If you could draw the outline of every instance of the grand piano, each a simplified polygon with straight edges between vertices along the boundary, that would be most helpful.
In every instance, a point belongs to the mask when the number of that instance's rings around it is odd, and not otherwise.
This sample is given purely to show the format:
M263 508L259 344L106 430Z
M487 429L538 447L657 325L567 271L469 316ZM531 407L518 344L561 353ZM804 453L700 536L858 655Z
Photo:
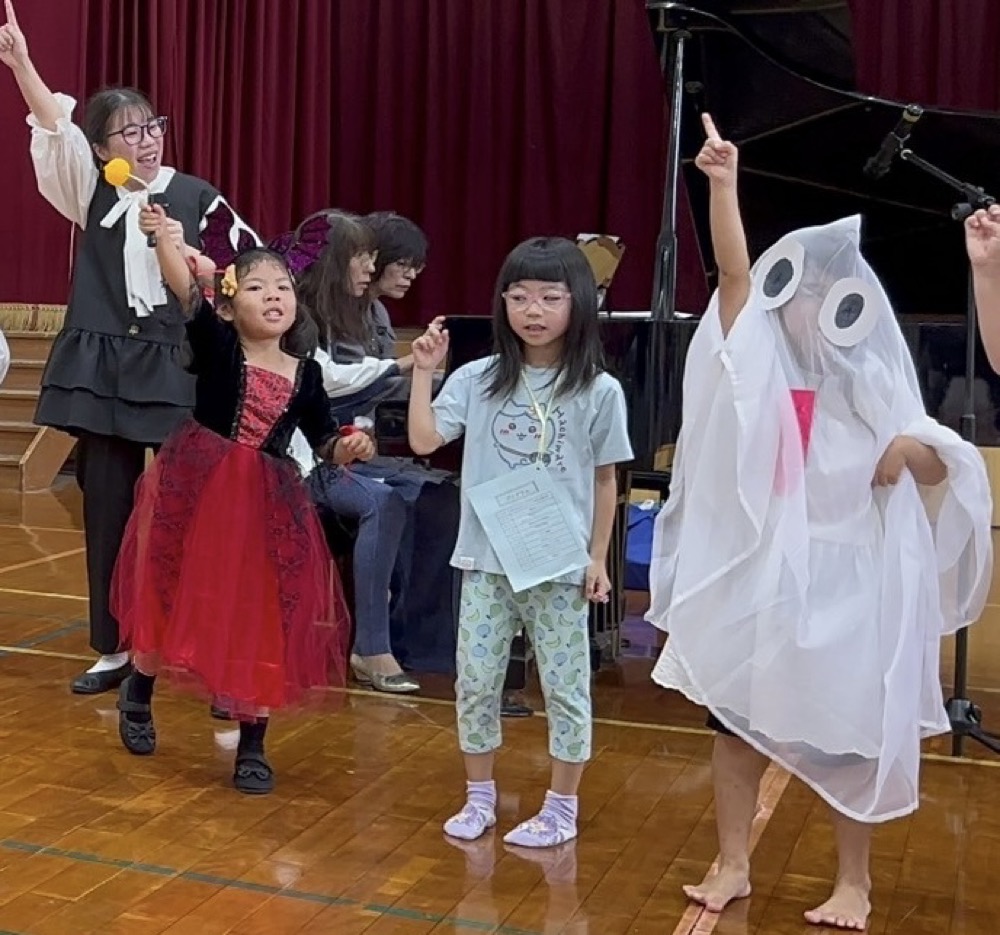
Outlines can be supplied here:
M900 118L906 103L882 100L854 93L848 4L754 0L738 3L708 0L686 3L647 0L650 21L663 66L671 130L657 284L670 282L670 263L712 263L707 206L708 186L692 161L704 141L698 113L710 111L724 135L740 147L741 201L752 257L790 230L860 212L863 217L863 249L890 296L917 366L928 412L957 431L971 400L965 399L965 378L971 367L975 380L975 441L980 445L1000 445L1000 380L991 372L978 339L966 351L968 280L963 231L952 212L964 196L898 155L883 178L868 178L863 169ZM675 439L679 412L679 372L695 322L674 306L669 288L654 288L651 320L634 326L629 357L652 362L647 372L637 373L633 394L637 435L653 450ZM925 108L905 146L958 179L1000 194L1000 115ZM672 215L676 210L675 177L686 189L699 242L698 255L671 255ZM715 271L710 264L704 274L714 288ZM629 343L616 334L614 347Z
M623 497L616 524L612 575L618 598L594 613L592 631L604 657L617 655L624 602L621 591L628 488L668 489L669 451L679 428L684 358L702 309L676 309L673 286L677 264L711 264L706 182L692 163L704 140L698 113L709 110L725 136L740 146L741 200L752 257L793 228L823 223L854 213L863 214L863 250L887 289L916 362L928 412L957 430L970 404L975 406L974 438L979 445L1000 445L1000 380L990 370L979 342L966 347L967 268L962 227L950 214L958 196L946 185L898 158L885 178L868 179L862 169L897 122L906 103L881 100L855 93L847 4L764 0L682 3L647 0L651 29L661 56L670 128L659 257L649 310L602 313L601 328L610 370L624 383L630 407L630 432L637 459L623 475ZM924 158L991 191L1000 191L1000 116L925 108L907 144ZM448 320L457 363L490 352L490 320L470 317ZM700 248L678 254L676 237L677 185L686 185ZM975 373L974 393L965 393L970 363ZM715 269L702 267L708 286L714 288Z

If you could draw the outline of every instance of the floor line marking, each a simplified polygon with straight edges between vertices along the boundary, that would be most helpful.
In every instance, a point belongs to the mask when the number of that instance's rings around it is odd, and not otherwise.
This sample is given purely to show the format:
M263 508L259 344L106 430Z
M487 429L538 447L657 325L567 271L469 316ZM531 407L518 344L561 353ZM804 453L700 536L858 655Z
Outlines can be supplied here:
M50 592L41 592L30 590L0 587L0 593L23 596L88 602L89 598L84 596Z
M457 929L492 933L496 935L542 935L536 931L444 914L432 913L379 903L366 902L353 898L247 881L191 870L179 870L171 867L103 856L99 854L38 845L14 839L2 839L0 848L32 856L45 856L80 863L86 863L117 868L124 871L147 875L165 877L222 888L252 892L288 900L314 903L329 907L345 907L389 917L438 925L444 924Z
M428 705L454 707L454 700L409 695L402 696L376 692L372 689L329 687L328 691L399 706ZM596 725L654 731L673 734L709 737L714 732L704 727L693 727L681 725L660 724L609 718L595 717L591 720ZM93 655L44 650L25 646L9 645L0 645L0 654L27 655L72 661L93 662ZM1000 768L1000 760L989 760L963 756L955 757L945 754L921 753L921 761L978 766L989 768ZM85 629L87 624L71 625L64 629L73 631ZM544 712L534 712L533 716L544 718ZM69 634L60 632L53 639Z
M0 529L14 529L32 532L59 533L73 533L80 536L83 536L83 530L71 527L56 527L27 525L20 523L0 523Z
M84 547L79 547L74 549L27 561L4 567L0 567L0 574L37 566L43 564L49 563L84 553Z
M749 850L752 855L778 804L791 778L789 773L772 763L768 767L762 779L757 808L752 824ZM691 902L674 929L673 935L711 935L722 914L708 911L704 906ZM717 856L709 870L717 870L719 857Z

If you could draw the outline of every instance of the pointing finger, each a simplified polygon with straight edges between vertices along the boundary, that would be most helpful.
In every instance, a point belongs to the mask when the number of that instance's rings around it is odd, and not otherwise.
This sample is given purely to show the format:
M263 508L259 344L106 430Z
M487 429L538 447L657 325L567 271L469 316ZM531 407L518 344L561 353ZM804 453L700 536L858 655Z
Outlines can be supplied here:
M704 111L701 115L702 123L707 137L710 142L722 142L722 139L710 114Z

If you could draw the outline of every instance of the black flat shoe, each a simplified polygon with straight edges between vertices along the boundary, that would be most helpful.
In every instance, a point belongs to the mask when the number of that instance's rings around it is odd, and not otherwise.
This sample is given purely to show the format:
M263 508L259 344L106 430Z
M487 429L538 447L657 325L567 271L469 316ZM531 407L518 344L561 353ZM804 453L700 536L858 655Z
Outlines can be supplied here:
M132 663L126 663L118 668L99 672L85 672L77 676L71 683L71 692L75 694L90 695L100 694L118 687L132 672Z
M532 717L534 713L532 708L522 703L512 700L504 700L501 706L501 716L508 718L523 718Z
M119 687L119 697L117 703L119 714L119 736L126 749L134 755L143 756L150 755L155 751L156 741L155 727L151 717L151 705L133 701L128 698L129 679L125 679ZM128 714L150 714L150 720L141 722L129 720Z
M262 753L247 752L238 754L236 758L233 782L236 789L245 794L267 794L274 790L275 782L273 770Z
M229 710L213 703L210 708L210 716L214 719L222 721L232 721L233 719Z

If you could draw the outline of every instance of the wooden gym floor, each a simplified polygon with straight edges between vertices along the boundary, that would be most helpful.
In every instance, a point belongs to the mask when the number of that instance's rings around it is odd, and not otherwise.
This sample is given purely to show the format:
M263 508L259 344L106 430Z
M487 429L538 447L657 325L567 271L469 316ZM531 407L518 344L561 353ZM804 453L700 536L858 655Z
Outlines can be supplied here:
M711 742L698 711L647 680L656 641L648 629L633 625L628 659L597 677L595 755L582 787L580 839L553 851L517 854L503 846L501 833L536 810L546 785L545 722L541 716L504 725L511 743L497 764L501 803L498 832L462 848L443 839L439 824L460 805L463 784L446 679L427 679L428 697L401 699L350 690L338 712L277 719L268 740L279 788L269 798L244 798L229 787L234 731L210 718L203 705L164 692L156 699L161 748L153 758L132 758L118 744L113 695L82 699L68 694L67 682L87 660L85 582L78 495L61 479L54 493L0 496L0 935L85 935L89 933L413 935L432 933L722 935L806 933L800 912L825 898L834 855L823 810L803 787L771 769L755 829L754 896L716 917L687 906L679 886L701 877L715 856L709 765ZM923 770L923 806L916 816L878 829L874 847L874 933L993 935L1000 929L1000 759L969 745L965 761L950 760L947 740L928 744ZM972 691L993 727L1000 727L1000 607L990 607L972 638Z

